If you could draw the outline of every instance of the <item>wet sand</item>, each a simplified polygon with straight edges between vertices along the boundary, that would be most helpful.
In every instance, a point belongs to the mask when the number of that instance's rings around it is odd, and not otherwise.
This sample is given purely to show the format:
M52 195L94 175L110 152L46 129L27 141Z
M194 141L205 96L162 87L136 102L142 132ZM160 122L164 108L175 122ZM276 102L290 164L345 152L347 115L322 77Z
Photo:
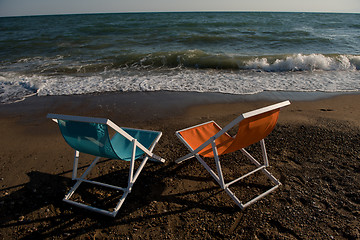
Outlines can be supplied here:
M33 97L19 103L0 106L0 181L1 187L0 212L1 216L0 239L43 238L54 239L99 239L103 238L134 239L338 239L360 239L360 146L360 95L344 95L340 96L287 93L269 93L258 96L237 96L217 94L164 93L111 94L92 96L46 97ZM158 130L164 133L154 152L167 160L164 164L148 162L116 218L110 218L76 208L62 202L62 198L72 185L71 174L74 151L64 142L57 126L45 116L48 112L109 118L120 126ZM194 159L176 165L173 161L188 152L174 134L176 130L211 120L224 126L241 113L287 99L293 103L281 111L278 124L266 141L270 164L270 170L282 183L279 189L244 210L240 210L231 199L212 179L202 166ZM89 177L118 185L127 178L127 162L104 160ZM239 152L223 156L222 166L226 179L232 179L252 165ZM250 199L254 193L270 186L261 175L244 179L239 185L237 190L240 200ZM82 197L101 205L99 198L112 202L117 193L101 189L85 188L80 191ZM91 158L86 156L79 162L82 169L90 163ZM257 146L248 149L260 158Z

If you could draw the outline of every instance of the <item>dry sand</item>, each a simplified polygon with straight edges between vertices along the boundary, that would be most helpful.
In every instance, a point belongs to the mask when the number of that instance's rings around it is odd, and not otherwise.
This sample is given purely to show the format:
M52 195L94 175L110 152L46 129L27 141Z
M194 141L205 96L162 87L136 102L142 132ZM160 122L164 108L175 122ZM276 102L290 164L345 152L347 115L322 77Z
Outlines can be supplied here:
M244 99L230 100L226 98L215 99L213 95L196 95L193 101L185 101L182 95L173 98L167 93L157 98L150 94L130 95L124 93L122 98L112 95L92 96L31 98L21 103L0 106L0 199L0 239L27 239L172 239L360 239L360 149L359 145L360 131L360 95L348 95L309 101L295 101L281 111L278 124L266 140L270 164L270 170L283 184L279 189L244 210L240 210L231 199L212 179L202 166L194 159L176 165L173 161L188 152L174 135L174 131L212 119L224 126L241 113L276 102L276 99L251 101ZM61 137L58 127L46 117L47 112L103 117L108 117L121 126L160 130L164 135L155 149L156 153L167 160L165 164L151 162L147 164L116 218L110 218L76 208L62 202L63 196L73 184L71 177L73 151ZM106 160L91 174L91 178L117 184L126 178L128 164L120 161ZM227 179L233 178L252 165L239 153L232 153L222 157L222 167ZM259 174L244 180L238 186L237 192L240 199L247 200L257 191L262 190L270 185ZM99 198L114 200L116 193L98 189L83 188L80 197L101 205ZM79 161L81 169L89 164L90 158L86 156ZM259 157L257 145L248 149Z

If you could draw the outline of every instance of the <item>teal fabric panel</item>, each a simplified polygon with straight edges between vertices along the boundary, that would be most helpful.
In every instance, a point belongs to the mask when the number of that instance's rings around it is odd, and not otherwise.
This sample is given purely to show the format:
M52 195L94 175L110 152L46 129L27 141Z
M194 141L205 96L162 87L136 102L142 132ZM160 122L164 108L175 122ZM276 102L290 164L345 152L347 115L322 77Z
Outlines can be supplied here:
M109 137L107 125L103 124L81 122L62 120L58 120L58 124L60 128L62 134L65 140L71 147L80 152L102 157L115 159L119 159L111 144Z
M120 134L116 133L112 139L111 141L114 149L116 153L121 159L129 161L131 159L133 148L132 142L129 141L124 137ZM150 147L159 135L161 133L142 130L130 129L126 128L122 128L123 130L133 137L146 148L149 149ZM135 159L136 159L140 157L145 153L140 149L136 147Z

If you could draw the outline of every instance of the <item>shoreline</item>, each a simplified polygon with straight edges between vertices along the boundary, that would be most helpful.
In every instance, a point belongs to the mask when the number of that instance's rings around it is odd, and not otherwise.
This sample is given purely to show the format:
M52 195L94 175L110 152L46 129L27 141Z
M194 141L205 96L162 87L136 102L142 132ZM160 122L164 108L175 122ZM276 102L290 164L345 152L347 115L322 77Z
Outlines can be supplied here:
M213 119L223 127L240 114L283 100L276 95L276 99L236 100L231 96L218 96L214 94L204 94L162 92L157 94L144 93L112 95L33 97L23 102L0 106L0 136L0 185L0 239L36 238L40 239L127 238L134 239L143 238L152 239L156 238L189 239L209 238L220 239L252 239L256 238L293 239L360 239L360 149L359 145L360 131L360 94L351 94L304 101L291 100L293 104L281 110L277 126L265 140L270 163L270 172L283 183L275 192L243 210L239 209L227 194L216 185L203 167L193 159L175 165L174 160L186 154L186 148L175 136L174 131ZM147 163L116 218L108 218L70 206L61 200L72 185L71 174L74 151L66 144L57 126L45 115L49 112L109 118L120 127L131 127L162 131L163 135L153 152L167 160L164 164ZM116 183L128 173L128 166L122 162L104 160L92 174L91 178L105 178ZM242 162L241 152L223 155L222 167L226 178L230 179L238 175L248 162ZM241 199L248 197L248 189L266 187L266 181L251 177L239 185L244 187L244 193L240 192ZM86 156L79 162L81 170L90 163ZM85 191L84 196L95 193Z
M174 116L174 110L183 113L187 108L198 105L234 103L239 102L276 102L288 100L299 102L304 102L328 99L340 96L359 95L360 93L356 92L336 92L332 93L326 92L298 92L276 91L265 91L257 94L239 95L219 93L185 92L158 91L156 92L111 92L95 94L75 95L47 96L33 96L26 98L22 101L12 103L0 104L0 113L4 116L15 115L20 112L29 114L41 112L45 109L56 111L58 109L66 109L68 113L77 114L76 108L80 106L89 109L96 108L102 112L111 109L115 111L130 112L137 117L141 117L134 112L139 112L149 114L153 112L158 112L159 117Z

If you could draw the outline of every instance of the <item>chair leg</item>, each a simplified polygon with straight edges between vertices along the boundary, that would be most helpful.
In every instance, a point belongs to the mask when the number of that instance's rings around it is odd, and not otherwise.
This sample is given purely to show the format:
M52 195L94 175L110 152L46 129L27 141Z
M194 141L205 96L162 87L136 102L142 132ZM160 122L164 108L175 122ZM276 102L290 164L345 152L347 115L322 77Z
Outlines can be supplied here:
M82 177L76 178L76 172L75 174L73 172L73 177L75 176L75 178L72 179L77 181L75 184L65 196L63 200L63 201L78 207L82 208L99 213L105 215L115 217L117 213L121 207L126 198L128 194L129 193L128 188L124 188L108 184L95 181L89 180L86 179L87 176L99 161L100 157L96 157L90 165L86 170L81 176ZM84 182L89 183L118 190L123 191L123 194L113 211L109 211L91 206L89 205L77 202L70 199L73 195L80 185L80 184ZM75 156L74 167L72 168L76 171L77 171L77 164L79 157L79 152L76 151Z
M241 149L242 153L256 165L256 169L243 175L236 179L230 182L226 183L224 179L221 167L220 160L217 153L216 145L213 142L212 144L216 166L217 168L218 176L197 153L195 156L197 159L205 168L210 174L218 183L223 190L227 193L240 208L243 209L254 203L272 192L278 188L282 184L265 168L269 165L265 147L264 140L260 141L263 157L264 163L263 165L258 162L253 156L244 149ZM272 182L273 182L274 186L250 200L243 204L231 190L230 186L235 183L261 170ZM192 153L188 154L185 157L191 154L193 157Z
M244 149L241 149L242 153L256 165L257 167L256 169L246 174L245 174L239 178L234 180L226 185L226 192L232 197L235 202L241 209L245 208L259 200L264 197L278 188L281 184L281 183L265 168L269 166L268 159L264 140L263 138L260 142L264 164L262 165L249 153ZM245 203L240 202L233 192L229 189L230 185L241 180L242 179L251 175L260 170L273 182L274 186L269 189L266 191Z
M221 181L219 177L207 164L197 153L195 156L196 158L205 168L216 181L221 187Z
M114 209L114 218L115 216L121 207L125 200L128 194L131 192L133 184L134 184L140 174L146 163L149 159L149 156L145 156L137 169L135 173L134 174L135 160L136 162L135 156L137 144L137 140L135 138L133 141L133 151L132 158L130 164L129 176L128 181L128 185L123 195L119 201L117 205ZM153 145L150 149L150 151L152 151L155 145Z
M135 157L137 140L135 139L134 138L133 145L134 143L133 149L132 160L131 158L130 165L128 182L128 186L127 188L129 192L131 192L133 184L134 184L141 172L147 161L150 159L149 156L145 156L142 161L138 168L137 169L135 173Z
M129 175L128 180L128 190L131 191L131 187L133 182L133 175L135 162L136 146L136 141L137 143L136 139L133 139L133 146L132 157L130 163Z
M267 167L269 166L269 164L266 150L265 143L264 139L263 139L261 140L260 141L260 142L262 153L264 165Z
M174 161L179 164L180 163L191 158L195 156L195 154L194 153L190 153L186 155Z
M79 151L75 150L74 162L73 167L72 180L76 179L77 177L78 162L79 156Z
M216 146L215 141L214 141L210 144L212 144L212 147L215 161L218 174L218 176L221 188L223 189L225 188L225 184L223 175L220 162L218 155L217 147Z
M91 180L87 180L86 177L99 161L100 157L96 157L90 165L82 175L78 178L76 177L77 173L78 162L79 156L79 152L77 151L75 152L75 156L73 170L73 180L77 180L75 184L65 196L63 200L64 201L73 205L92 211L109 216L115 217L118 212L123 204L126 198L131 191L133 185L137 179L149 158L149 156L144 157L142 161L139 166L135 173L135 156L137 144L137 140L133 140L133 151L132 158L130 162L130 166L128 180L128 187L124 188L112 185ZM84 182L123 191L123 193L121 197L113 211L109 211L74 201L70 199L78 188L82 182Z

